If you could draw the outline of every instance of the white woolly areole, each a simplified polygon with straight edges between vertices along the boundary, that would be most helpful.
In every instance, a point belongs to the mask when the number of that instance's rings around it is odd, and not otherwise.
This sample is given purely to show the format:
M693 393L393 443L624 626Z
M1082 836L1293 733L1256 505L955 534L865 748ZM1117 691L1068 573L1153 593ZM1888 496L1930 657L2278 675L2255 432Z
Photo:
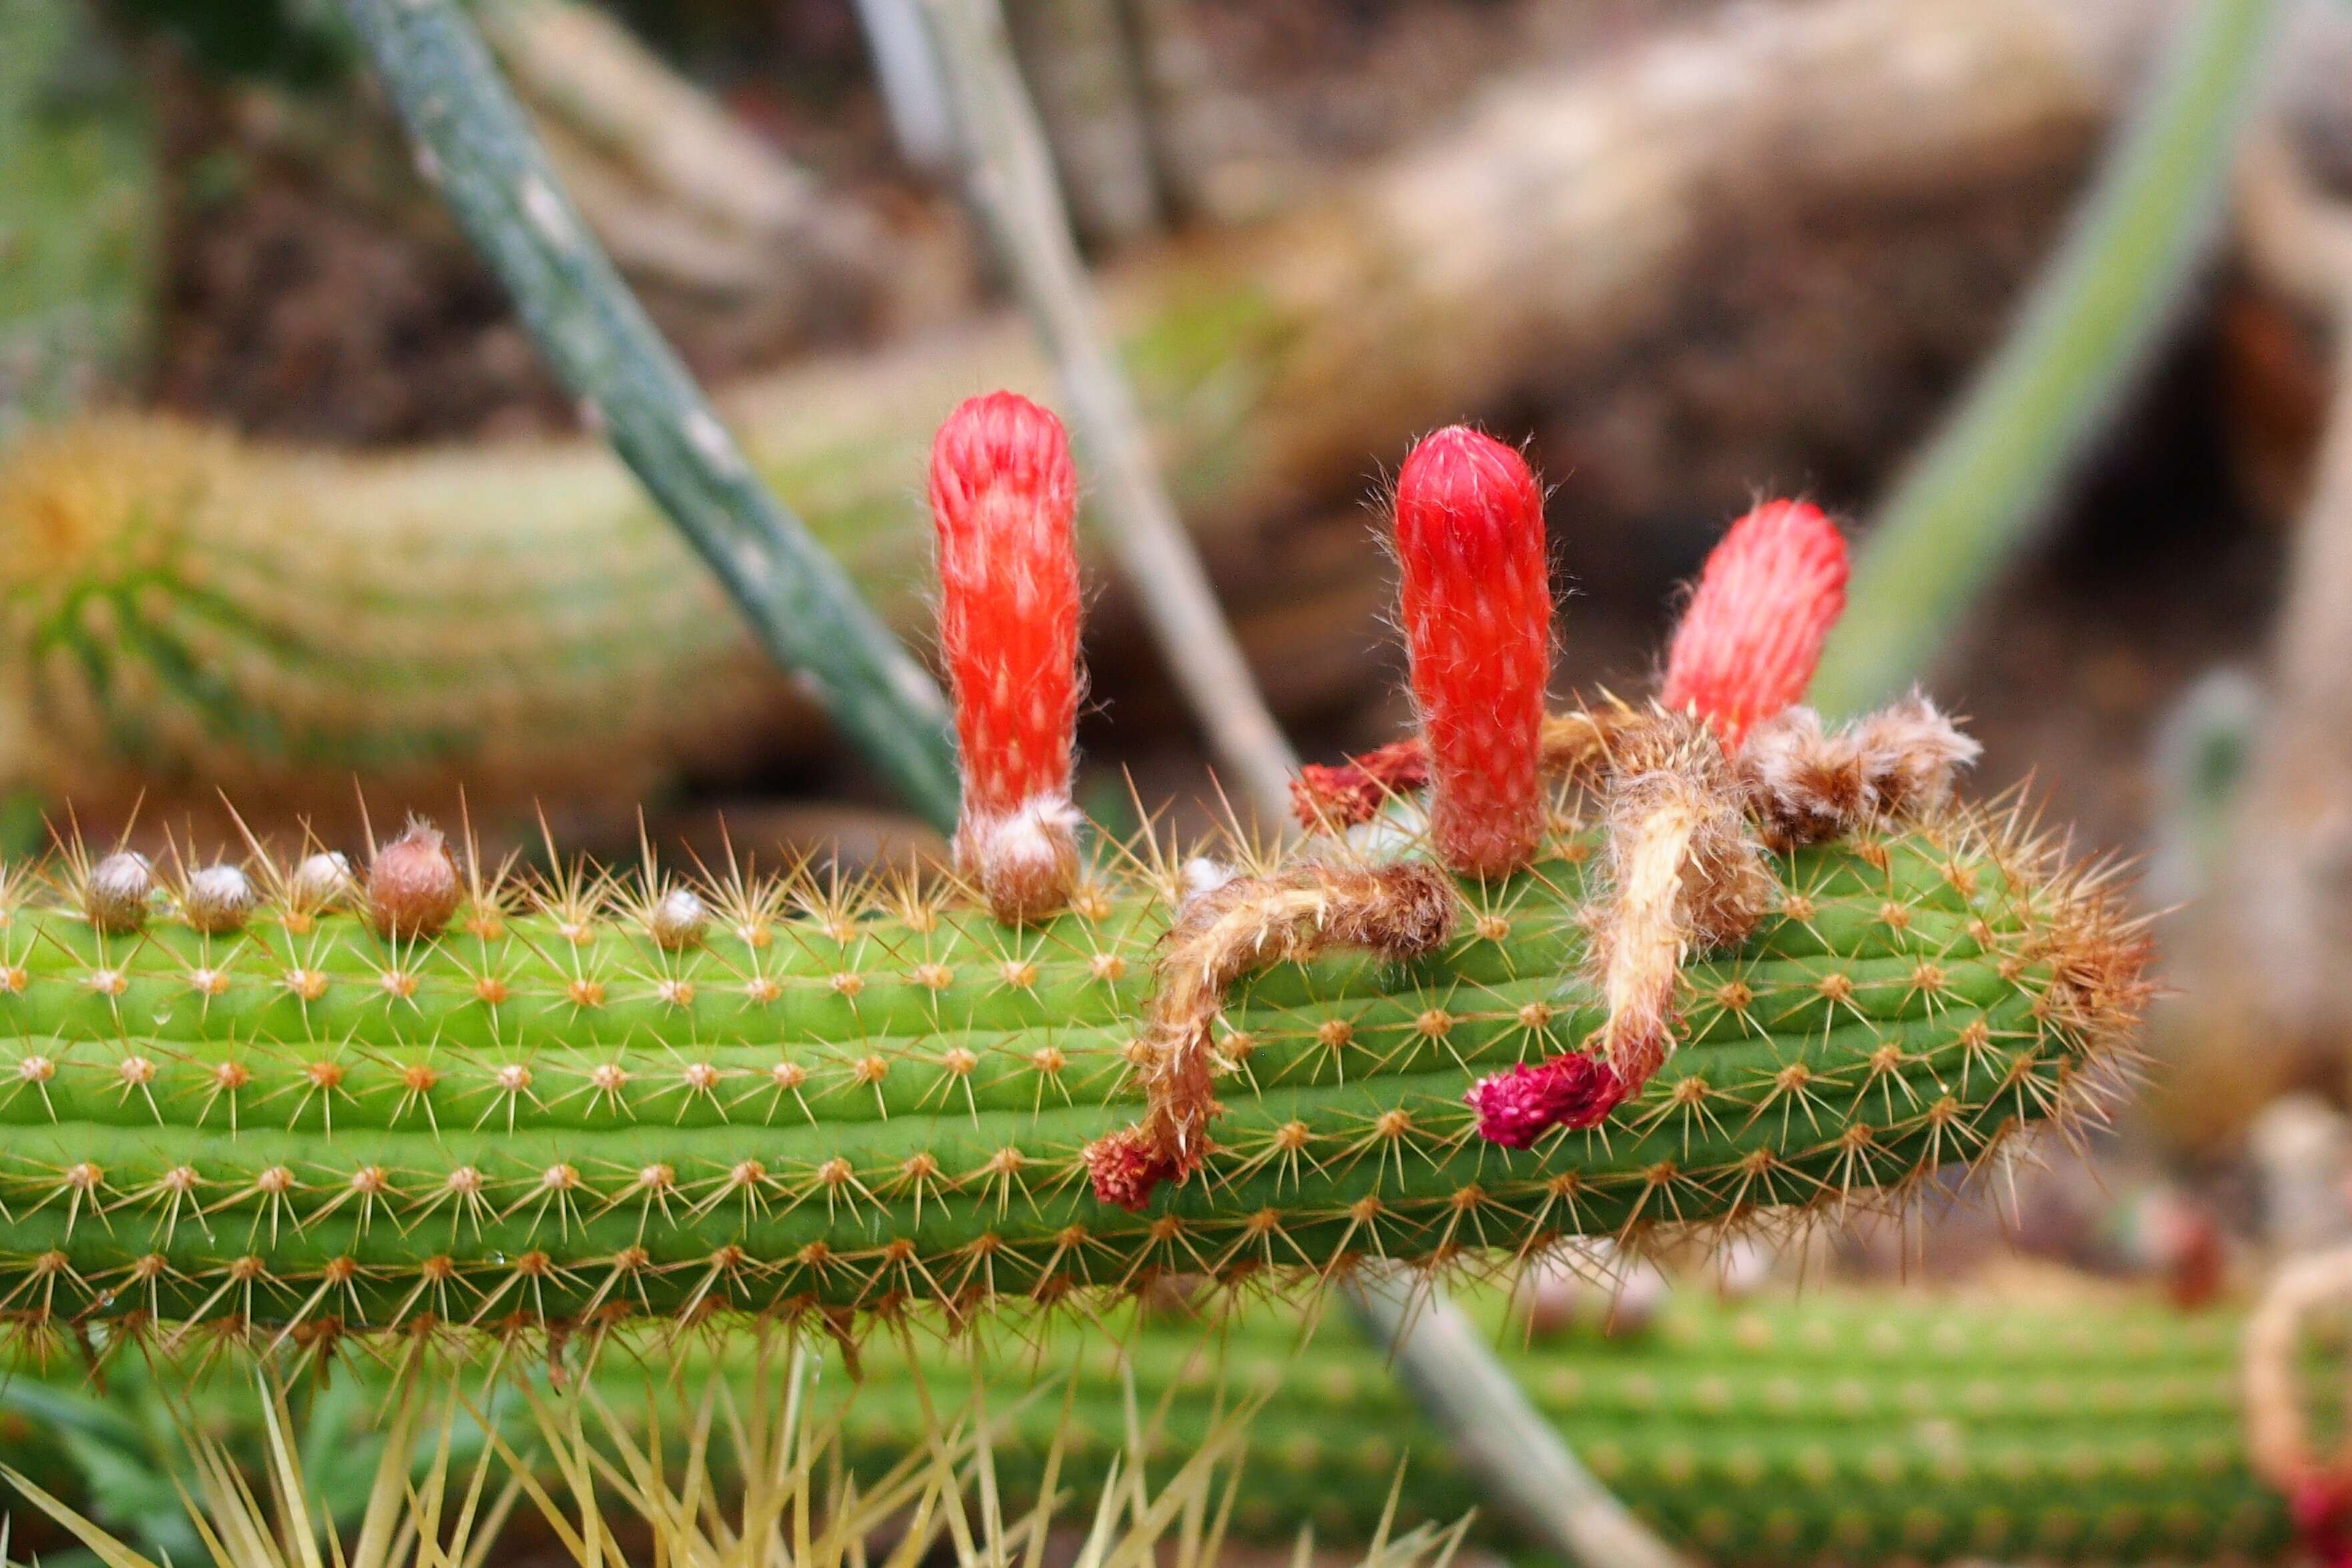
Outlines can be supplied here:
M228 930L242 923L257 904L257 896L249 878L237 866L222 863L204 867L189 876L182 896L183 910L189 922L201 931Z
M324 851L309 855L297 865L289 882L289 894L296 903L313 907L325 907L344 902L355 890L354 875L348 857L340 852Z
M1062 907L1076 883L1077 872L1076 834L1080 815L1066 795L1040 793L1029 798L1010 812L967 815L960 826L956 842L958 862L968 875L975 877L997 917L1012 922L1038 917Z
M1206 856L1196 856L1185 862L1181 869L1180 906L1213 893L1234 880L1237 873L1230 865Z
M1040 794L1030 798L1009 813L972 818L967 827L984 873L991 865L1011 872L1033 868L1052 869L1075 844L1079 814L1067 797Z

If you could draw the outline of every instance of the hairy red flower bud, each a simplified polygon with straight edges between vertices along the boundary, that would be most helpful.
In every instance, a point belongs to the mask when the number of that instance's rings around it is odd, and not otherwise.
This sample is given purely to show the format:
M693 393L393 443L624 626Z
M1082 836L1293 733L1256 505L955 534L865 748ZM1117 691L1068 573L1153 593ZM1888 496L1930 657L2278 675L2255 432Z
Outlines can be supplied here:
M1737 748L1751 727L1800 700L1820 661L1828 633L1844 607L1849 569L1846 543L1833 522L1820 508L1802 501L1777 500L1761 504L1734 523L1710 554L1671 645L1663 699L1669 709L1696 711L1728 749Z
M1476 1113L1476 1130L1484 1139L1509 1148L1528 1149L1554 1126L1584 1129L1599 1124L1627 1095L1623 1082L1606 1062L1591 1055L1567 1053L1535 1063L1520 1063L1505 1071L1482 1078L1464 1097Z
M421 820L412 819L403 833L377 852L368 870L366 889L369 922L385 938L414 938L434 935L445 927L457 910L462 895L461 879L440 831Z
M1016 393L997 392L966 401L944 423L935 437L929 481L940 587L939 632L954 695L963 779L957 857L1003 919L1032 919L1061 906L1076 876L1075 815L1070 806L1073 737L1083 683L1078 668L1079 582L1074 533L1077 487L1066 434L1055 415Z
M1402 618L1411 657L1412 681L1430 752L1433 837L1439 853L1453 869L1470 874L1498 874L1525 863L1539 839L1543 821L1539 743L1552 641L1540 486L1523 458L1510 447L1467 427L1454 425L1428 436L1410 454L1398 476L1395 501L1397 547L1402 568Z

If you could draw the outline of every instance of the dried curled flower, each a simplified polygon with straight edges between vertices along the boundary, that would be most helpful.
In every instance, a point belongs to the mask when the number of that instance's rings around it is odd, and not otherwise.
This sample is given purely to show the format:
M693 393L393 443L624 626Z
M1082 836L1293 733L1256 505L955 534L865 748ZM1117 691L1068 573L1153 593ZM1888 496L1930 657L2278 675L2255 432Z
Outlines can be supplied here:
M1291 784L1293 810L1302 827L1342 829L1372 820L1390 799L1423 788L1430 782L1426 745L1417 737L1391 743L1335 765L1307 763Z
M1830 631L1844 607L1849 568L1845 541L1833 522L1819 508L1802 501L1775 500L1759 506L1734 523L1711 553L1671 645L1662 702L1671 710L1694 712L1709 725L1727 749L1737 749L1752 727L1800 700L1812 677Z
M1525 460L1512 448L1467 427L1453 425L1423 439L1402 465L1395 494L1396 541L1402 570L1401 617L1408 643L1412 685L1429 749L1433 837L1440 856L1457 872L1479 875L1506 873L1527 862L1541 834L1540 735L1551 645L1541 490Z
M1526 1150L1554 1127L1582 1129L1599 1124L1626 1095L1622 1082L1606 1062L1591 1055L1567 1052L1536 1063L1520 1063L1507 1071L1480 1079L1464 1098L1476 1113L1476 1132L1486 1140L1507 1147Z
M954 695L964 794L955 845L959 868L976 881L998 918L1021 922L1051 914L1064 904L1076 876L1076 813L1070 802L1075 722L1084 684L1078 666L1079 582L1074 532L1077 488L1066 435L1055 415L1016 393L997 392L965 402L942 424L934 442L929 484L940 587L939 632Z
M1174 1162L1157 1150L1142 1132L1132 1127L1120 1129L1087 1145L1083 1154L1096 1198L1134 1213L1142 1211L1160 1184L1179 1175Z

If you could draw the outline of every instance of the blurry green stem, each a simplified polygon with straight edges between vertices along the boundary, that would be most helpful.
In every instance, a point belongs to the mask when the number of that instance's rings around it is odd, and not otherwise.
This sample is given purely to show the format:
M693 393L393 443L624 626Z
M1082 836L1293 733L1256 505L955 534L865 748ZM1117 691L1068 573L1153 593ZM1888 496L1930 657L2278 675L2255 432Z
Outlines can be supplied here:
M944 704L933 681L863 604L842 569L815 544L803 523L761 485L736 441L625 284L566 195L471 21L448 0L343 0L350 17L410 128L423 165L473 242L507 287L541 351L596 426L716 572L772 655L798 674L812 695L912 806L943 827L953 822L959 793Z
M2285 0L2193 0L2181 16L2158 74L2104 162L2069 238L2036 285L2022 315L1942 430L1883 504L1856 566L1848 609L1811 689L1814 705L1833 715L1872 706L1916 680L2049 504L2053 490L2115 410L2124 391L2174 314L2172 308L2204 247Z

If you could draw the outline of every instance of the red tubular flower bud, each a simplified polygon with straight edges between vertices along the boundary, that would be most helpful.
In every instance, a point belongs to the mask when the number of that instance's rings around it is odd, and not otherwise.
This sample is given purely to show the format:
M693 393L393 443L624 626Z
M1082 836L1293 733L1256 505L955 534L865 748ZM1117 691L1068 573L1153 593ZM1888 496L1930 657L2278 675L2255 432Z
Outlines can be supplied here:
M1400 471L1395 499L1397 545L1402 569L1402 617L1411 656L1412 681L1430 752L1433 837L1440 855L1454 871L1497 875L1523 864L1538 845L1543 823L1539 749L1545 685L1549 673L1551 602L1546 570L1541 489L1517 452L1468 427L1454 425L1419 443Z
M1672 644L1662 701L1671 709L1693 711L1711 727L1727 749L1737 748L1751 727L1801 700L1820 661L1828 633L1844 607L1849 569L1846 543L1833 522L1818 507L1801 501L1778 500L1762 504L1734 523L1710 554Z
M956 841L958 863L979 885L1000 919L1035 919L1062 906L1076 878L1076 814L1070 801L1074 728L1083 683L1078 668L1079 582L1074 536L1076 486L1066 434L1055 415L1016 393L998 392L966 401L942 424L935 438L929 481L940 588L939 632L954 695L963 778L961 813Z

